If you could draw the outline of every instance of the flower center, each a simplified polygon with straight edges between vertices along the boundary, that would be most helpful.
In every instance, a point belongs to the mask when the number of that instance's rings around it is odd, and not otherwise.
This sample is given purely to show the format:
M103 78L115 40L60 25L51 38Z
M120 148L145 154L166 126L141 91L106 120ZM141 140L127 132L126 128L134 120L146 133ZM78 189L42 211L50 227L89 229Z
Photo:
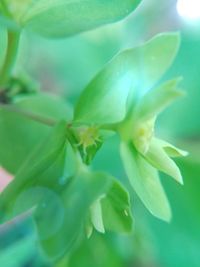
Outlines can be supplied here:
M87 147L91 146L96 145L99 140L100 142L99 136L99 132L97 127L92 126L87 128L82 128L80 129L78 134L79 138L79 144L77 145L83 146L84 151Z
M133 133L133 137L132 140L137 150L142 154L146 154L149 148L150 144L151 141L154 134L154 130L155 118L154 118L147 121L139 122L135 125Z

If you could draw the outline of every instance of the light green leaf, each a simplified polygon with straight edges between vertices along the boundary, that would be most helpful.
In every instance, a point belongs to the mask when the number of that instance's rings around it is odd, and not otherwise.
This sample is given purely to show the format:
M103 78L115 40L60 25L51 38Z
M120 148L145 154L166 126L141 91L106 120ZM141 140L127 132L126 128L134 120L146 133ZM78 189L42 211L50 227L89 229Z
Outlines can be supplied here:
M130 207L130 201L128 192L125 189L121 184L113 179L113 182L111 187L107 194L101 201L102 206L103 220L106 230L121 232L130 232L132 229L133 220Z
M170 221L171 217L171 211L169 203L162 186L159 178L157 170L150 165L144 158L137 153L132 144L121 143L121 155L126 173L133 188L143 203L152 214L157 217L161 219L166 221Z
M181 173L178 167L175 163L168 155L160 144L160 142L155 138L154 137L151 141L150 146L148 151L145 155L145 157L149 162L151 164L156 168L161 171L171 176L178 182L183 185L183 181Z
M27 157L42 141L46 139L52 128L41 122L36 121L19 113L12 109L13 108L29 114L28 115L41 119L39 118L43 117L44 121L57 123L60 119L64 119L69 120L71 117L71 111L67 104L62 100L56 97L50 95L44 94L35 95L20 99L14 104L11 106L11 111L3 106L0 106L0 164L9 171L14 174L17 172Z
M176 33L166 33L158 35L143 45L132 49L127 50L114 57L112 61L106 65L104 69L98 73L96 77L90 82L81 95L76 107L74 120L75 122L94 123L100 124L115 123L124 119L129 108L133 108L134 102L155 85L171 64L177 52L179 45L179 35Z
M162 76L170 66L174 60L179 48L180 44L180 36L178 32L168 32L159 34L154 37L141 47L141 51L138 57L138 63L140 70L140 88L144 88L142 93L145 93L155 85L155 84Z
M132 75L129 69L129 66L126 66L126 57L124 54L120 54L97 75L86 88L83 92L76 106L75 113L75 120L76 122L104 124L117 122L123 119L126 113L126 107L127 99L131 85L132 79Z
M150 90L144 95L136 108L136 112L139 119L143 120L147 120L151 118L156 116L163 110L173 101L178 97L183 96L183 92L177 89L177 86L180 81L180 77L166 82L160 86L154 89Z
M104 1L96 0L39 0L35 1L29 0L20 1L16 0L5 0L8 11L17 23L28 28L33 31L45 36L56 37L62 37L72 35L80 32L89 30L105 24L115 22L122 19L131 13L142 0L123 0L125 1L115 0Z

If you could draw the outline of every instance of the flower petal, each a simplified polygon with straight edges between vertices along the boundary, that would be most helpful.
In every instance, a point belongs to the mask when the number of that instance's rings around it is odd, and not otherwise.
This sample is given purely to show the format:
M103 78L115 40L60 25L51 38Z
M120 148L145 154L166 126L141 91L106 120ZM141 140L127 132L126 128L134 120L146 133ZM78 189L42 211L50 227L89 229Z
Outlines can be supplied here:
M97 231L101 233L105 233L105 231L102 215L101 198L98 199L94 202L90 208L91 220L94 227Z
M160 144L159 140L158 140L155 138L153 138L148 151L145 157L154 167L163 172L169 175L175 179L175 180L181 184L183 184L183 181L182 176L178 167L175 163L168 155L161 145Z
M132 144L122 143L121 146L121 155L124 165L125 170L132 186L135 191L141 200L150 212L155 216L161 219L166 221L170 221L171 217L171 211L169 203L163 188L160 181L157 170L154 168L137 152Z
M168 155L168 156L173 157L184 157L188 155L189 154L188 152L178 148L167 142L163 140L159 139L157 139L160 144Z
M180 77L166 82L160 86L152 89L153 90L148 91L141 100L137 107L136 111L137 115L140 119L141 120L147 120L155 116L156 116L164 109L173 101L178 97L183 96L184 92L180 90L177 89L177 86L181 79Z

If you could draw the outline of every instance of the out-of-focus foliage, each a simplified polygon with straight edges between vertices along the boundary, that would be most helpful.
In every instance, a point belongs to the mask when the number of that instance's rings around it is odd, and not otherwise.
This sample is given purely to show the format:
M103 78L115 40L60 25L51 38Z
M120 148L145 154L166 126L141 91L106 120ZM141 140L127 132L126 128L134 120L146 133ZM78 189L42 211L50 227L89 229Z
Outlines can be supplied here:
M18 267L30 265L33 266L47 266L37 241L37 234L35 226L33 221L28 213L19 216L14 219L7 224L1 225L0 230L0 261L1 265L8 267L14 267L12 266Z
M94 234L90 239L85 241L57 266L61 267L120 266L140 266L185 267L189 266L196 267L200 266L199 250L200 246L200 211L199 204L200 198L198 189L200 185L199 177L200 169L200 122L199 118L200 114L199 104L200 98L200 82L199 69L200 45L199 24L196 32L178 17L175 7L176 1L159 1L153 0L144 2L133 16L124 22L68 39L50 42L39 37L26 35L22 39L19 63L15 73L23 72L22 66L36 78L40 80L45 89L61 94L74 103L80 92L90 80L116 52L139 43L156 33L169 30L181 30L182 41L178 55L174 65L165 77L184 76L181 84L187 95L167 109L159 118L156 126L160 136L165 137L169 141L173 141L191 153L187 159L176 161L182 172L185 187L178 187L166 176L162 175L162 181L166 189L172 208L173 217L170 224L163 223L151 217L145 210L133 193L131 197L135 207L134 211L135 223L133 236L127 237L117 237L106 233L105 238L100 234ZM125 174L119 159L116 137L112 140L105 141L108 146L99 151L93 165L95 170L104 168L124 181ZM3 43L0 41L0 59L3 49ZM111 153L114 158L110 163ZM17 164L20 158L12 163Z
M0 26L0 41L1 39L0 44L0 68L1 66L5 55L6 47L6 32L4 28Z
M52 95L38 94L40 95L33 95L29 97L23 97L16 100L14 105L10 110L9 107L6 109L0 107L0 125L1 129L0 134L0 144L1 148L0 157L1 164L9 171L14 174L18 171L19 168L27 157L28 154L38 146L39 143L47 137L51 129L50 126L39 123L34 121L35 116L39 118L42 116L48 121L56 122L58 120L67 118L69 120L71 117L71 110L69 106L61 99ZM34 114L32 120L26 118L20 111L22 109L30 114ZM32 134L27 134L30 130Z
M4 24L9 26L12 22L16 29L25 27L30 29L35 32L45 36L54 37L62 37L75 34L84 31L92 29L102 25L117 21L130 14L137 6L141 0L124 0L123 2L119 0L111 0L107 1L91 0L86 1L80 0L76 1L62 0L53 0L49 1L45 0L37 0L35 3L31 0L22 1L14 0L5 0L0 3L0 13L3 18Z

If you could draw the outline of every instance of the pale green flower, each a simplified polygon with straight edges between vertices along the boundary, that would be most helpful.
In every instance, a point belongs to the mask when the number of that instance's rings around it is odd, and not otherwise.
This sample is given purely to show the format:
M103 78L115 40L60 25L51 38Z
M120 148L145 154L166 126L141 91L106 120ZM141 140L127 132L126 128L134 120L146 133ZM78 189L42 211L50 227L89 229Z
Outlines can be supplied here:
M128 121L122 124L122 135L121 154L125 169L131 184L138 195L150 212L156 216L167 221L171 219L171 210L166 196L159 179L158 171L162 171L172 177L181 184L183 184L183 180L179 169L175 162L171 158L178 156L186 156L187 152L179 149L165 141L158 139L155 135L155 131L154 129L157 116L163 109L179 96L184 95L181 91L177 89L177 85L180 79L176 79L167 82L159 87L149 91L137 101L136 107L134 109L131 116L129 116Z

